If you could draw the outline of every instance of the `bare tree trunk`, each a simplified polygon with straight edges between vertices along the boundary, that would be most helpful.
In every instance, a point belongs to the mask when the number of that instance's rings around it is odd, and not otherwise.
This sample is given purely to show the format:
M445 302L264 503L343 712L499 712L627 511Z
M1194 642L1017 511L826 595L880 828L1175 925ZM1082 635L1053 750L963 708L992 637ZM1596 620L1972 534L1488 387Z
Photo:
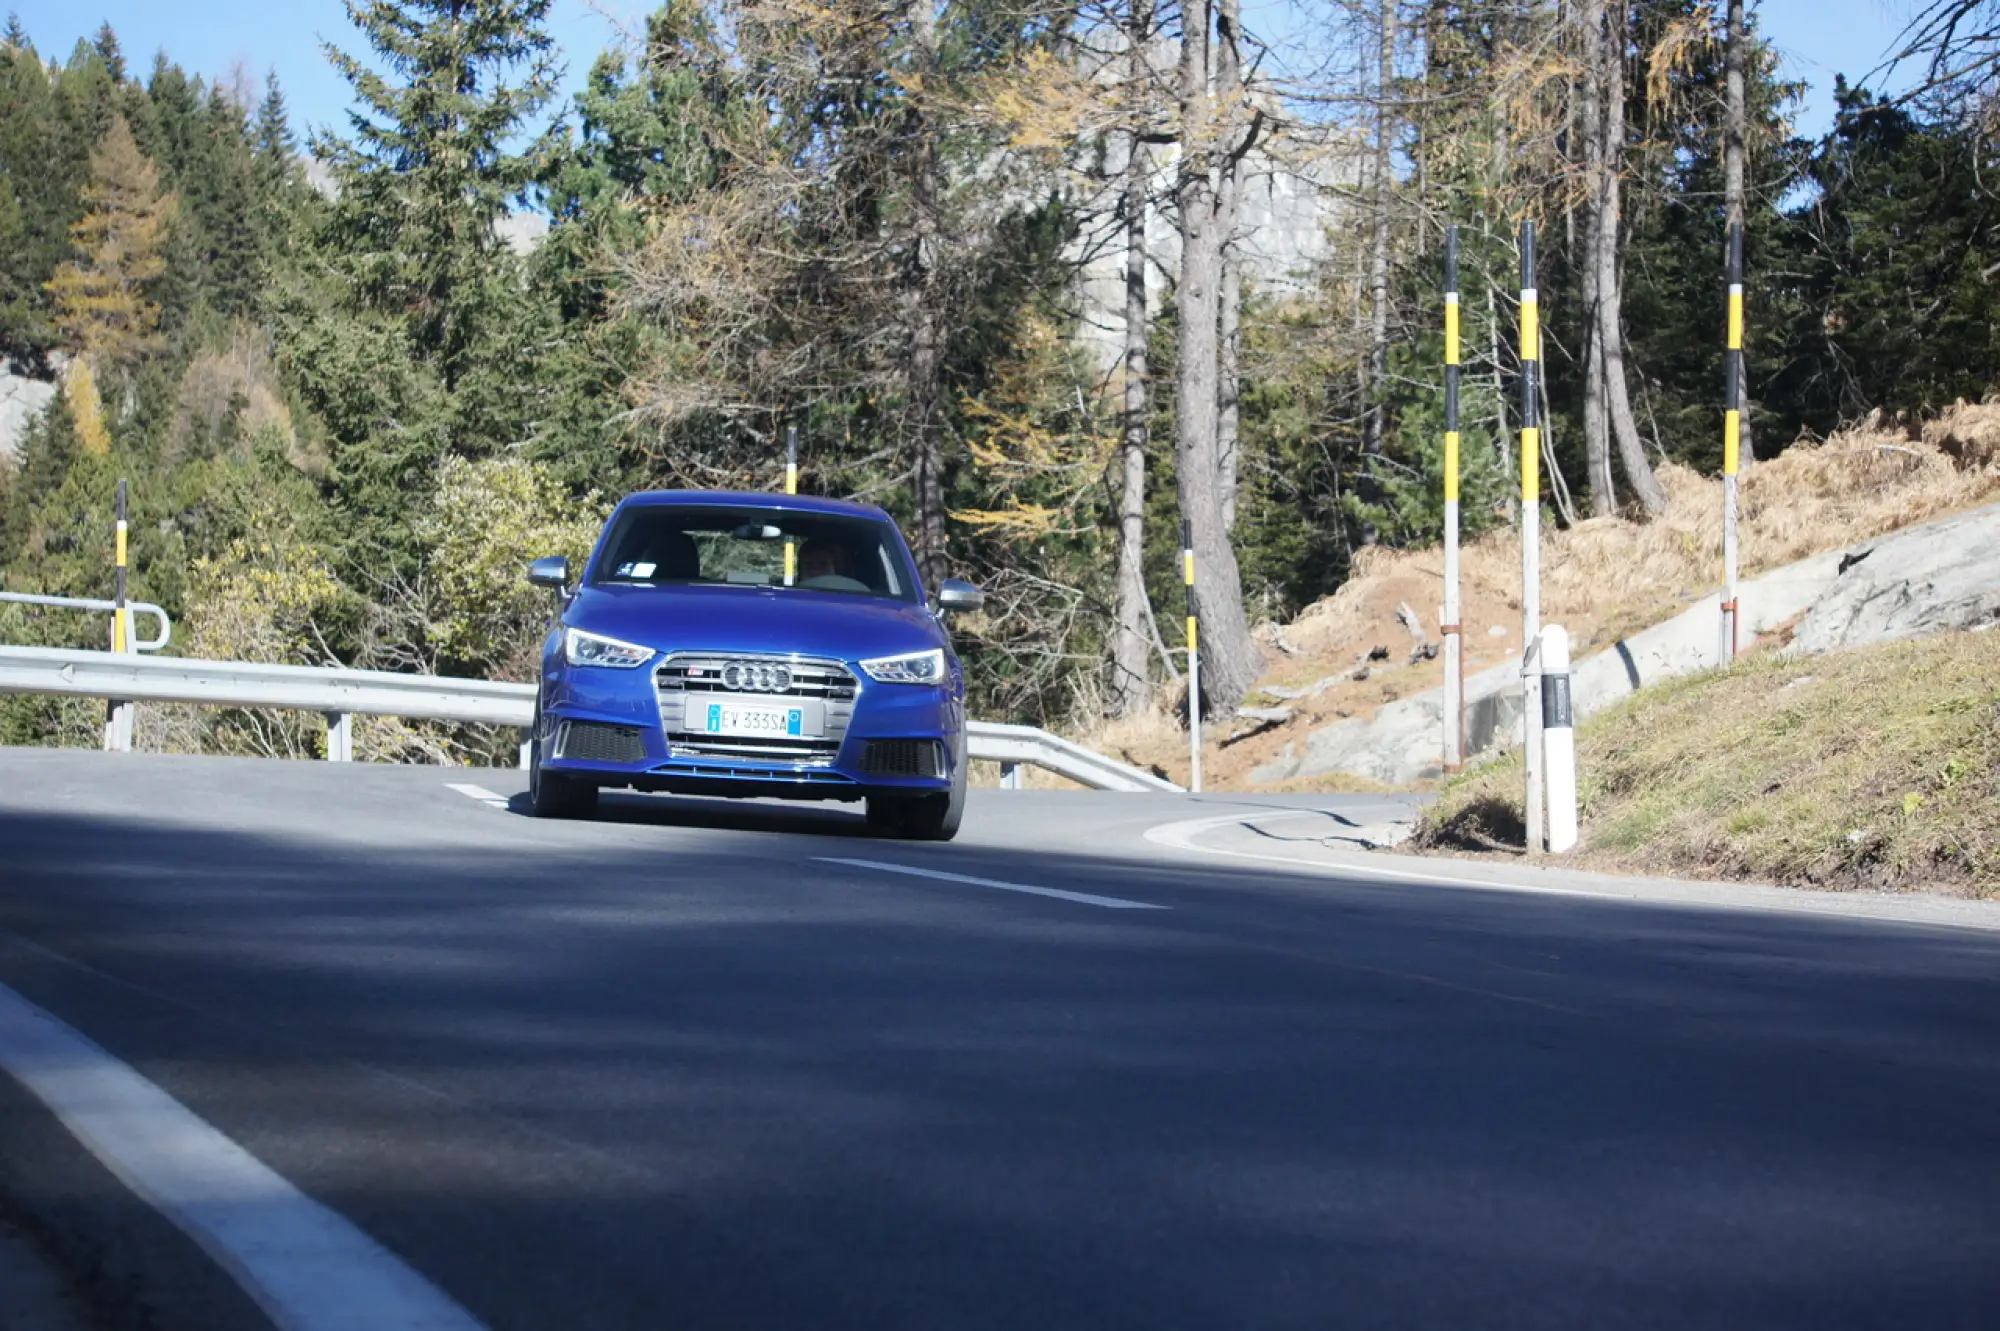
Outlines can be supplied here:
M1724 137L1724 183L1726 220L1730 225L1743 226L1745 219L1745 171L1747 128L1745 72L1746 61L1745 0L1728 0L1725 64L1726 86ZM1744 466L1754 461L1750 414L1746 409L1741 416L1739 431L1739 463Z
M1590 507L1596 517L1615 512L1616 500L1605 397L1605 371L1598 322L1601 293L1597 258L1602 248L1601 182L1604 171L1604 135L1602 93L1604 50L1604 0L1584 0L1578 10L1582 50L1581 142L1586 190L1584 257L1580 272L1585 317L1581 357L1584 376L1583 425Z
M1218 209L1221 219L1221 256L1219 302L1219 359L1217 413L1218 482L1225 530L1233 532L1236 523L1239 466L1240 390L1240 331L1242 276L1238 230L1244 157L1229 151L1221 163ZM1225 97L1240 87L1239 44L1239 0L1218 0L1217 85ZM1238 120L1233 116L1227 141L1234 143Z
M1596 259L1599 300L1598 320L1610 420L1621 463L1634 492L1645 511L1652 516L1663 512L1668 501L1647 459L1631 404L1625 375L1622 333L1622 296L1619 263L1621 223L1621 181L1625 134L1625 65L1629 23L1628 0L1611 0L1607 12L1603 72L1604 168L1598 201L1601 231Z
M913 483L916 513L914 551L924 583L934 592L948 573L942 366L944 341L939 229L940 171L934 127L920 93L910 114L908 135L912 210L916 241L910 288L911 344L906 373L914 452ZM908 0L908 18L925 89L935 87L939 53L933 0Z
M1149 441L1147 357L1149 331L1146 292L1147 159L1136 105L1123 190L1125 233L1124 390L1119 562L1117 577L1117 626L1114 649L1113 703L1116 715L1130 715L1144 708L1149 698L1147 622L1149 611L1143 565L1146 454ZM1146 55L1152 0L1133 0L1127 32L1132 87L1136 98L1147 74Z
M1206 713L1231 712L1254 683L1262 663L1244 612L1238 564L1223 522L1216 450L1216 414L1210 407L1217 399L1221 225L1213 179L1215 141L1207 56L1212 11L1210 0L1184 0L1179 76L1180 146L1177 192L1181 218L1182 257L1177 294L1178 329L1176 434L1180 507L1190 526L1196 563L1196 592L1202 632L1203 696L1199 704Z
M1363 443L1364 454L1373 457L1382 452L1386 430L1386 402L1389 323L1389 265L1391 238L1392 152L1392 112L1390 104L1395 76L1396 0L1378 0L1377 71L1372 176L1373 212L1368 265L1370 338L1368 366L1368 387ZM1363 527L1362 544L1373 545L1378 536L1371 523ZM1376 498L1364 471L1364 499Z

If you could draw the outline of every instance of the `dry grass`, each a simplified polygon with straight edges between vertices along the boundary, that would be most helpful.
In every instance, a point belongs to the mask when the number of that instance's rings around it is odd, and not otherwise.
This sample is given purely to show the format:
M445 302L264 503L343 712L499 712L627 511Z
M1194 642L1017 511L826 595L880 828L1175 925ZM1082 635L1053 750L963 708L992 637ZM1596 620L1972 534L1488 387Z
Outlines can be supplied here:
M1959 405L1925 425L1876 418L1818 444L1799 444L1747 473L1742 484L1740 534L1745 576L2000 498L2000 405ZM1262 635L1294 650L1267 649L1269 685L1294 688L1336 675L1341 682L1310 699L1297 701L1292 722L1228 743L1231 727L1219 727L1204 751L1205 775L1216 788L1251 788L1250 772L1323 725L1435 687L1443 681L1440 661L1404 664L1413 642L1395 617L1398 604L1409 603L1434 638L1442 589L1441 551L1360 551L1351 578L1337 593L1305 609L1294 623ZM1544 537L1543 620L1565 624L1580 652L1595 649L1670 617L1720 585L1720 482L1670 464L1659 472L1671 504L1661 518L1641 523L1622 517L1591 519ZM1467 546L1462 561L1462 612L1467 674L1519 655L1519 538L1504 527ZM1082 742L1184 781L1186 737L1177 715L1158 710L1135 720L1107 723L1080 736ZM1365 681L1348 679L1372 647L1390 648L1390 662L1372 666Z
M1583 829L1580 863L1622 871L1747 879L1810 887L2000 895L2000 644L1991 633L1955 633L1797 660L1766 656L1729 671L1694 676L1648 690L1585 724L1578 733ZM1425 818L1414 845L1432 849L1519 849L1522 840L1519 755L1509 755L1452 782Z

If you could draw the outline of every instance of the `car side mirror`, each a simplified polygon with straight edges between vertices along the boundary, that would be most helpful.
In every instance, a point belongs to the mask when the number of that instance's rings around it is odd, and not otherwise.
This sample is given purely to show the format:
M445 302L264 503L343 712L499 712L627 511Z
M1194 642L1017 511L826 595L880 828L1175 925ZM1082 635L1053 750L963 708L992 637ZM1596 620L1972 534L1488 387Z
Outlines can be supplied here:
M946 578L941 584L938 596L938 609L940 613L956 611L971 612L982 609L985 601L984 593L971 583L956 578Z
M544 587L561 592L566 591L570 581L568 561L564 556L551 556L534 560L528 567L528 581L535 586Z

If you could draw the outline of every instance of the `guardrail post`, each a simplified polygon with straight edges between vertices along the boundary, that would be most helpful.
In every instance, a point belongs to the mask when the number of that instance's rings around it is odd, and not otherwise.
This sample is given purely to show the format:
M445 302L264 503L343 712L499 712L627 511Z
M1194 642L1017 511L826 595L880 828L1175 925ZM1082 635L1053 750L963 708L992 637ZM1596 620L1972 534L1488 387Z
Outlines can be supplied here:
M532 728L524 728L520 731L521 737L517 751L518 770L527 771L531 769L533 734Z
M353 762L352 714L343 712L326 712L326 756L328 761L339 762Z
M1018 790L1022 788L1022 778L1019 764L1011 761L1003 761L1000 765L1000 788L1007 790Z
M122 656L132 651L127 604L128 528L128 482L122 478L117 482L115 503L114 588L111 651ZM134 727L133 705L130 701L112 700L107 703L104 749L111 752L129 752L132 746Z

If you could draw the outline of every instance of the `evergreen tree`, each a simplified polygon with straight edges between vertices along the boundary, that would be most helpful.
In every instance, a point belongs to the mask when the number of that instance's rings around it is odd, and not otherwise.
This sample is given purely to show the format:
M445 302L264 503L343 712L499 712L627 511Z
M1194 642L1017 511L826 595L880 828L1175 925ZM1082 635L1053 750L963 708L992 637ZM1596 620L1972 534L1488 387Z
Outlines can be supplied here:
M108 364L129 364L155 347L160 314L151 289L165 271L164 241L177 204L172 196L159 193L157 169L139 151L123 118L114 118L103 142L90 156L90 183L82 193L88 211L71 229L77 257L59 267L47 286L54 299L56 324L66 341L78 352Z
M260 185L269 197L287 182L294 168L297 142L289 123L288 109L276 72L267 73L264 97L258 107L251 135L251 143L255 154Z
M509 149L554 93L553 43L544 27L551 0L348 0L348 12L389 72L387 77L330 44L325 53L355 91L360 108L350 113L352 140L325 136L314 147L332 170L340 194L331 236L352 260L362 299L372 308L408 319L414 345L451 386L473 370L491 338L486 326L517 274L497 228L512 201L523 197L542 171L555 143L546 133L518 153Z
M428 491L439 460L449 452L474 455L530 439L538 432L547 349L559 336L552 307L528 290L521 263L499 234L499 223L544 170L555 140L545 132L515 150L554 91L553 44L544 27L550 0L349 0L348 11L385 69L383 73L329 44L327 55L355 91L349 138L318 136L313 151L331 167L338 193L318 227L310 265L283 297L284 317L293 334L289 357L307 394L335 428L331 476L357 551L408 574L420 556L411 513Z
M1992 256L2000 249L2000 208L1984 178L1988 166L1978 128L1949 119L1930 124L1905 108L1842 84L1837 83L1838 126L1812 156L1807 173L1815 196L1794 212L1795 230L1784 264L1793 270L1798 312L1788 324L1786 354L1766 396L1812 429L1824 431L1873 409L1934 411L1961 397L1977 400L1993 388L2000 359L2000 298L1991 279Z
M68 229L80 210L81 159L73 171L53 88L42 62L25 40L0 51L0 192L9 201L0 205L0 314L0 356L29 365L38 362L55 341L45 284L69 251Z
M264 281L256 163L242 110L217 87L210 88L203 124L205 171L186 185L188 200L200 221L205 245L200 260L205 275L204 296L211 309L226 316L246 316L254 309Z
M105 21L101 25L92 41L92 45L105 67L114 83L122 83L126 76L126 68L119 41L109 22Z

